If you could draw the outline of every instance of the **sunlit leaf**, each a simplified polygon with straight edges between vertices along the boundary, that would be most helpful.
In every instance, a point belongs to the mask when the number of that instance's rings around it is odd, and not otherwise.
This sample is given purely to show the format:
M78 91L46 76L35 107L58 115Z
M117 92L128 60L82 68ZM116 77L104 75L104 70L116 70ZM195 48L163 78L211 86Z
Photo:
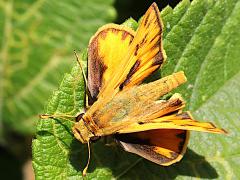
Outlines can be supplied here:
M104 179L143 179L189 179L193 177L212 179L216 178L223 179L240 179L240 173L239 169L240 163L240 143L239 145L240 109L239 93L240 85L240 68L239 64L240 50L240 32L238 27L240 23L240 1L234 0L225 1L225 0L212 1L204 0L194 0L191 4L186 0L184 0L173 10L169 7L162 12L162 17L165 25L164 46L168 57L168 61L165 65L162 71L163 76L170 74L175 71L184 70L189 81L183 86L176 90L183 94L188 104L187 109L191 110L196 118L203 121L211 121L224 128L229 132L228 136L208 134L204 133L192 133L189 148L185 156L181 162L169 167L162 167L129 153L125 152L120 147L109 147L105 146L103 141L93 144L92 151L92 159L87 178ZM36 138L33 142L33 163L37 179L68 179L81 178L81 173L87 161L87 153L86 146L75 140L71 132L71 122L60 120L41 120L38 124L38 132ZM79 68L75 65L71 73L66 74L59 88L49 101L46 113L67 113L74 114L83 108L84 87Z

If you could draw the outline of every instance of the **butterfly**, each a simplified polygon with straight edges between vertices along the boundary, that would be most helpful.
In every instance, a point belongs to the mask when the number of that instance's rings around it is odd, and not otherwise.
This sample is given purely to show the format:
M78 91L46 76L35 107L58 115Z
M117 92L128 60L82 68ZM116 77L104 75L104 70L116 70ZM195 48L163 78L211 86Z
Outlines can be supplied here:
M199 122L194 119L189 112L184 112L185 102L179 93L175 93L168 99L162 99L160 98L187 81L186 77L183 71L177 72L155 81L143 84L143 81L157 70L163 65L167 58L163 46L162 35L163 29L163 25L157 5L153 3L146 12L142 19L138 28L136 31L124 25L110 24L102 26L90 40L88 48L88 71L86 83L86 112L78 115L72 129L74 136L82 143L87 143L90 151L89 143L102 136L114 135L117 142L127 151L138 155L148 160L160 165L167 166L172 164L181 160L186 150L189 139L189 130L213 133L226 134L225 130L218 128L211 123L205 122ZM42 115L41 118L58 117L57 115ZM90 160L82 173L85 175Z

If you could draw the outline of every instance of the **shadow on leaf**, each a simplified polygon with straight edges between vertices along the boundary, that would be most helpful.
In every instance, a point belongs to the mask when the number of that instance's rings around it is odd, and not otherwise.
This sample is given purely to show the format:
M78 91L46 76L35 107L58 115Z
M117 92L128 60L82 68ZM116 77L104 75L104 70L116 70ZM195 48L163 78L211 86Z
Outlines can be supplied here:
M218 177L216 170L209 164L203 156L199 155L190 149L188 149L182 161L173 165L166 167L160 166L155 164L136 155L126 152L116 145L111 147L106 146L102 138L100 141L91 144L91 160L90 165L88 170L89 176L92 172L94 174L97 169L104 168L109 174L113 176L117 179L132 179L133 177L136 179L142 179L143 176L145 180L146 179L175 179L178 175L185 176L204 178L213 179ZM87 145L83 145L75 139L74 139L71 145L70 161L72 166L78 171L82 172L82 171L86 164L88 155L87 152Z

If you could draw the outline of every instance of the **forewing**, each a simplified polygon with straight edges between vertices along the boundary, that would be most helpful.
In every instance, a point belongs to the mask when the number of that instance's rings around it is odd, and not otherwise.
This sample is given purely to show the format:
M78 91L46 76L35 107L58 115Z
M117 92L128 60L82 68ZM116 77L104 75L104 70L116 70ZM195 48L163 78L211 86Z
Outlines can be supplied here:
M154 2L147 11L142 20L136 32L136 34L128 49L126 54L124 53L123 58L120 63L119 68L112 74L111 78L100 90L98 98L106 100L107 97L111 98L122 89L125 87L130 87L134 85L139 84L148 76L160 67L166 58L162 43L162 31L163 25L160 18L160 14L157 6Z
M130 70L124 77L125 79L120 83L120 88L129 87L134 85L139 84L147 77L160 67L166 59L165 51L164 51L162 42L162 38L163 24L160 17L160 13L157 6L154 2L147 11L143 17L139 26L137 30L136 35L129 49L128 54L129 62L126 66L126 70Z
M96 33L91 39L88 48L88 86L91 97L92 101L95 101L102 86L104 86L111 78L113 74L120 70L119 66L128 50L129 46L133 39L135 32L131 29L127 27L121 25L113 24L107 24L99 29ZM93 102L89 102L90 106Z
M217 128L213 123L207 122L199 122L193 119L189 113L188 112L184 112L184 113L169 115L150 120L144 122L143 120L141 123L134 123L118 131L118 133L129 133L138 132L156 129L175 129L188 130L206 132L211 133L224 134L228 133L223 129Z

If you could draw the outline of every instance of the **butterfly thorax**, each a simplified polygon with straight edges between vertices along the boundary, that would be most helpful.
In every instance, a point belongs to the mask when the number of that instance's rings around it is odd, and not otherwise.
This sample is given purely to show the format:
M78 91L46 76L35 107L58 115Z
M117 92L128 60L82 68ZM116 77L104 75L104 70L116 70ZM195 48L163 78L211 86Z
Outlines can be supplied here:
M83 143L86 143L90 141L90 139L95 137L98 136L98 133L97 133L99 130L98 126L95 124L91 117L86 114L85 114L81 117L80 121L76 122L73 127L72 130L75 137L77 139Z

